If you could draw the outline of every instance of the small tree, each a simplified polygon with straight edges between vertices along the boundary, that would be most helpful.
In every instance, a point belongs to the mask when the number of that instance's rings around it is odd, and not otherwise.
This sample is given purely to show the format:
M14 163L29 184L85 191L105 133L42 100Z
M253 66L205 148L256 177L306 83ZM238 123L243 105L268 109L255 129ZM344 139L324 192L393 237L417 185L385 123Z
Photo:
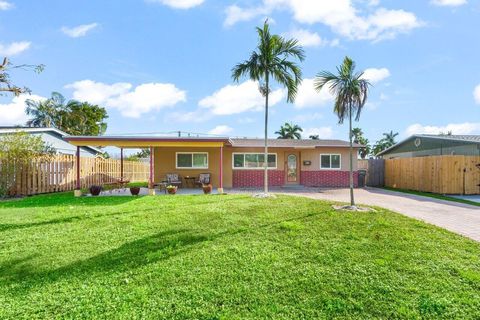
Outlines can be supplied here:
M320 140L319 135L310 135L309 138L313 140L319 140L319 138Z
M349 123L349 136L350 150L349 161L350 199L350 207L355 208L354 194L353 189L354 184L353 179L353 144L352 123L353 119L358 121L362 110L366 103L370 84L369 81L363 78L363 72L357 72L355 69L356 66L354 61L346 56L343 62L338 68L337 66L336 74L328 71L323 71L318 74L315 79L315 89L319 92L326 86L335 97L334 112L337 115L340 125L347 119Z
M256 29L258 36L258 42L256 50L252 52L249 58L243 62L236 65L232 70L232 76L234 80L238 82L242 77L246 76L251 80L260 82L260 91L265 98L264 139L264 193L268 194L268 125L269 103L269 96L271 88L271 81L275 81L279 84L287 89L287 102L294 102L297 93L298 87L301 83L302 77L301 69L294 60L303 61L305 57L304 51L296 39L285 39L278 35L272 35L267 21L266 20L262 28L258 27Z
M0 137L0 196L11 195L16 193L15 188L16 178L26 164L30 163L34 159L42 158L46 159L54 154L54 149L50 146L44 143L40 136L33 136L21 131L8 134Z

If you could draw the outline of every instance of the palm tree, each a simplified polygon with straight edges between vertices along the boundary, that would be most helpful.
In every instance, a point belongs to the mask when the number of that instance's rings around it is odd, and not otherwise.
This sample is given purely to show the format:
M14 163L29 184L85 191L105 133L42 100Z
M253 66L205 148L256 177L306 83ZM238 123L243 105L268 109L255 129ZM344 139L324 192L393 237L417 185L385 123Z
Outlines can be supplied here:
M61 117L59 117L60 112L65 109L65 98L61 94L57 92L53 92L50 98L42 101L27 99L25 102L26 105L25 112L30 118L26 123L27 126L32 127L60 127Z
M390 132L384 133L383 134L384 138L382 139L386 142L387 148L396 144L395 137L396 137L400 134L397 132L395 133L391 130Z
M285 124L281 126L280 130L274 133L279 135L280 136L276 139L301 139L301 132L303 132L303 130L300 126L296 125L294 125L291 123L285 123Z
M264 193L268 194L268 114L270 85L270 81L274 80L282 86L287 88L287 102L293 102L296 96L298 87L302 79L301 68L289 58L293 58L303 62L305 55L302 47L298 45L298 41L294 39L285 39L278 35L271 35L268 20L264 23L263 28L257 27L258 43L256 50L252 52L248 60L238 64L232 69L232 78L237 82L246 75L251 80L260 82L259 89L265 99L264 149Z
M368 92L370 84L366 79L362 78L364 72L355 72L355 62L346 56L341 66L337 67L337 74L326 71L322 71L316 75L314 84L315 88L318 92L327 85L331 93L335 95L334 113L338 116L339 122L341 125L347 117L349 121L350 164L349 172L350 196L350 202L351 208L355 208L353 188L353 142L352 121L353 115L358 122L362 110L367 100Z

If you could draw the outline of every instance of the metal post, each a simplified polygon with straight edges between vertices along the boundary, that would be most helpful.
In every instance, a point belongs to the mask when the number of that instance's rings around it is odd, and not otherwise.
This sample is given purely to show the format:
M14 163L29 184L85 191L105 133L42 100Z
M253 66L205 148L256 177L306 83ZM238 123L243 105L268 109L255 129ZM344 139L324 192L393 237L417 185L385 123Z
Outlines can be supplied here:
M120 178L123 182L124 178L124 171L123 154L123 148L120 148Z
M153 168L154 164L154 148L152 147L150 147L150 159L149 184L149 195L155 195L154 182L154 176L153 178L154 172Z
M81 190L80 171L80 146L77 146L76 155L76 187L74 191L74 196L77 197L81 196Z
M219 182L218 193L223 193L223 146L221 146L220 149L220 158L219 175Z

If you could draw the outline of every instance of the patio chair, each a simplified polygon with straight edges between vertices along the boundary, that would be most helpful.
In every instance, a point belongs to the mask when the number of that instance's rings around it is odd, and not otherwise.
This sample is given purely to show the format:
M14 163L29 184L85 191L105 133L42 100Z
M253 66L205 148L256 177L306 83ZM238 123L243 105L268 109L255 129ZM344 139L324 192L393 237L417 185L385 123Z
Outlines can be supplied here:
M197 179L196 184L201 186L205 184L207 185L211 183L211 174L209 173L201 173L200 175L199 173L198 181Z
M165 181L170 185L176 186L178 187L182 187L182 180L178 173L169 173L167 174L166 175L166 179Z

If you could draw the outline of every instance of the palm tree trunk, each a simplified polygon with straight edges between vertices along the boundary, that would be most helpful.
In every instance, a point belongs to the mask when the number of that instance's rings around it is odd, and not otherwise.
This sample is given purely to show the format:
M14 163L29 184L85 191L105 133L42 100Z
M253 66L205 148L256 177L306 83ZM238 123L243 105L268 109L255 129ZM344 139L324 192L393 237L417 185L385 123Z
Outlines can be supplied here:
M349 108L349 142L350 146L349 149L350 153L349 174L350 196L350 204L352 207L355 206L354 195L353 189L354 185L353 180L353 145L352 138L353 140L352 125L352 107L350 103Z
M265 79L266 90L265 97L265 121L264 128L265 126L264 139L264 189L264 193L268 195L268 115L269 93L269 74L270 73L266 72Z

